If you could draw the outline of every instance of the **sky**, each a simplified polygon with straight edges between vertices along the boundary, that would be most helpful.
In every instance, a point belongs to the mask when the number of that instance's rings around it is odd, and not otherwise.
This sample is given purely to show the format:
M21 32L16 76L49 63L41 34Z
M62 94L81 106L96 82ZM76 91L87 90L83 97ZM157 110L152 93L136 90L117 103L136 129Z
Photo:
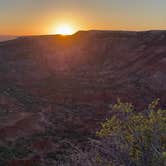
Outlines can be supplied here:
M75 31L82 30L100 29L103 30L141 30L162 29L166 29L166 0L0 0L0 35L32 35L47 34L51 34L55 33L55 29L62 24L66 24L72 27Z

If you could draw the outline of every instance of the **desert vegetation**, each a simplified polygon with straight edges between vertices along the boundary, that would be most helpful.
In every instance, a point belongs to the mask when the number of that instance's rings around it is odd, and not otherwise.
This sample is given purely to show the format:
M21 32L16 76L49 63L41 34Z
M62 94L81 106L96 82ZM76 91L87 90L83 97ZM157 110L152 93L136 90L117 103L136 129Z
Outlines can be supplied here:
M30 160L22 160L31 152L20 146L14 145L8 142L8 146L0 146L0 161L2 165L5 165L12 160L15 162L10 162L17 165L17 161L19 158L19 163L23 162L31 165L35 163L38 165L44 166L48 164L50 165L65 166L78 166L76 165L83 166L164 166L166 163L166 110L159 108L159 99L154 100L151 104L149 104L148 108L138 112L131 103L123 103L119 98L116 104L112 105L110 109L110 116L105 121L101 123L101 127L96 133L96 138L89 138L89 145L84 148L77 146L69 141L61 141L61 150L57 150L47 153L45 157L45 163L39 160L34 162Z
M166 163L166 110L158 108L159 99L154 100L151 104L149 104L148 108L143 110L139 112L135 110L134 106L130 103L122 103L119 98L116 104L112 106L111 110L112 116L108 118L105 122L101 123L101 127L96 134L98 139L90 139L90 145L89 149L83 150L70 144L70 146L72 149L69 154L68 158L64 158L64 161L62 157L65 153L57 158L57 154L52 154L48 157L52 158L57 165L61 165L98 166L164 166Z
M97 133L97 137L101 138L99 142L95 142L93 150L87 155L89 162L92 161L90 165L113 166L160 166L166 164L166 110L158 108L159 99L155 100L150 104L148 108L140 112L135 111L134 106L130 103L122 103L119 98L117 102L112 108L112 114L114 115L101 124L101 129ZM88 160L87 163L88 166Z

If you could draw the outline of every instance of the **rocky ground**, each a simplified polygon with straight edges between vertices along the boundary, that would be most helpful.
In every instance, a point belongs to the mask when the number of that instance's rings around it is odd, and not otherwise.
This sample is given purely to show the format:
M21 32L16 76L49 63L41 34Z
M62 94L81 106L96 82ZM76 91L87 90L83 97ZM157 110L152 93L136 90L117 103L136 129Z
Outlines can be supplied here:
M127 32L117 31L82 31L70 36L43 36L21 37L17 39L0 43L0 165L22 166L26 165L30 166L35 165L61 165L59 162L67 160L71 154L79 149L88 149L90 140L96 139L95 133L101 123L106 117L111 116L110 109L111 105L115 103L118 96L123 101L131 102L136 105L136 109L139 111L150 103L154 98L160 98L160 103L162 108L166 108L166 31Z

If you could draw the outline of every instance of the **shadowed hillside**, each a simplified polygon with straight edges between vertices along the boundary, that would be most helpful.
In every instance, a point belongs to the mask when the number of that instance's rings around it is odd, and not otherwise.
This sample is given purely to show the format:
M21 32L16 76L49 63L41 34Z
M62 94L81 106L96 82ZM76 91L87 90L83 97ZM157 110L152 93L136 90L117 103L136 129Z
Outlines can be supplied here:
M13 141L20 144L25 147L25 143L35 151L35 155L42 158L46 157L49 152L63 148L65 142L82 146L87 143L87 138L94 138L94 133L100 124L109 114L110 105L114 104L118 97L125 102L131 102L135 104L138 112L156 98L160 98L161 108L166 108L166 31L127 32L119 31L81 31L71 36L43 36L21 37L17 39L0 43L0 136L1 142Z

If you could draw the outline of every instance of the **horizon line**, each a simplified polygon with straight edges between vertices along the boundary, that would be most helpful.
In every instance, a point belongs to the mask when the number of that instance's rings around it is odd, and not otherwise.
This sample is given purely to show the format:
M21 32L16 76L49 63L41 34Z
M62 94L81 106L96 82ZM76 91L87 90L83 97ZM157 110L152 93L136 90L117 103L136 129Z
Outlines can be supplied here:
M91 29L87 30L79 30L70 35L65 35L67 36L71 36L79 32L83 32L96 31L110 31L114 32L113 31L117 32L121 31L122 32L141 32L156 31L166 31L166 29L153 29L137 30L133 30L117 29L109 29L111 30L107 29ZM33 34L19 34L21 35L17 34L0 34L0 37L19 37L34 36L41 36L56 35L60 35L62 34L51 33L35 34L31 33Z

